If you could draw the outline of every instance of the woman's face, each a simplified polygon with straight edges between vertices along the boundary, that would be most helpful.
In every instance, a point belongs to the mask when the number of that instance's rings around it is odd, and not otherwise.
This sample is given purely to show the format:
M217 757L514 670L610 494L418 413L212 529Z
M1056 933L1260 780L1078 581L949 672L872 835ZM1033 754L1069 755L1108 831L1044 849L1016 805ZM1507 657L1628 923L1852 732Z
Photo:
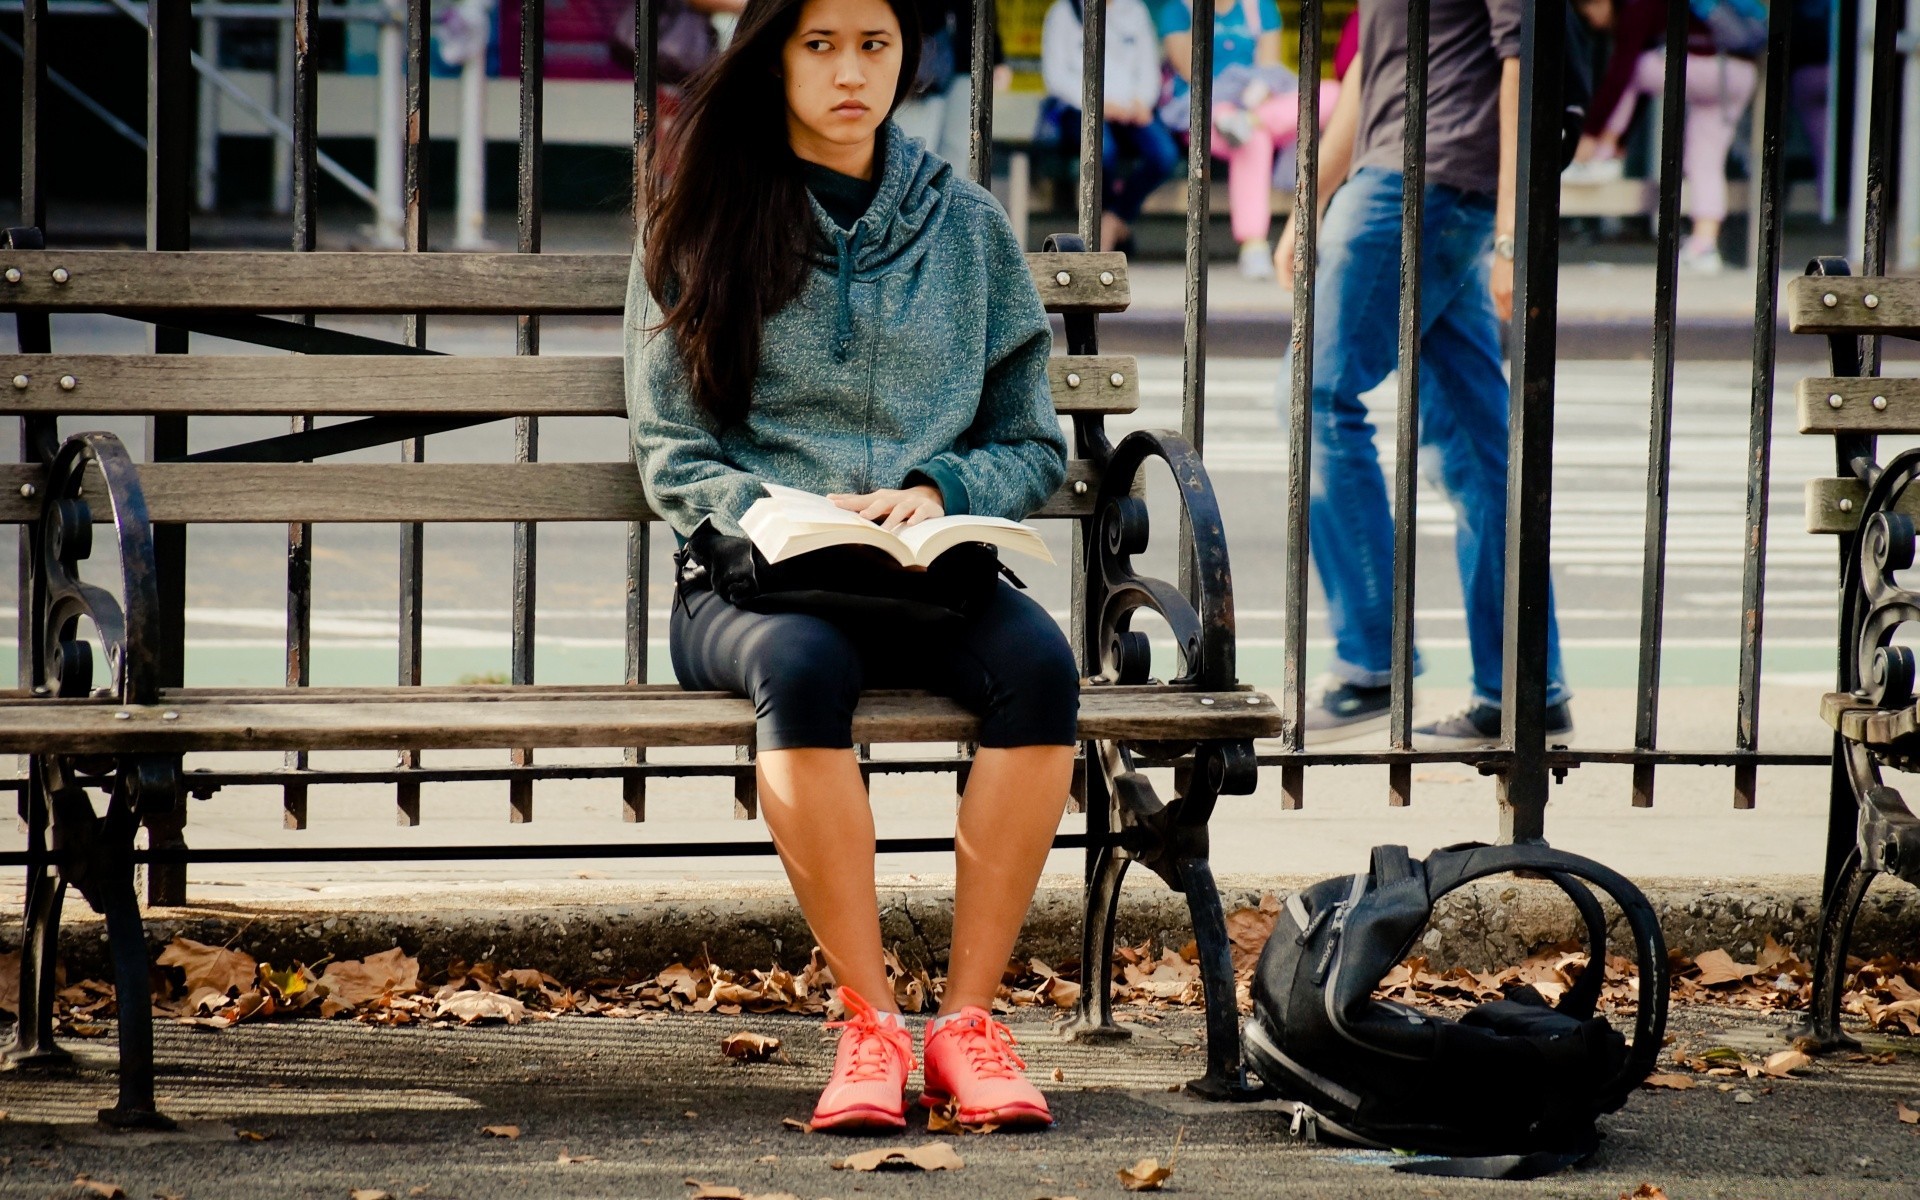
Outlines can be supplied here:
M820 155L807 153L809 144L825 147L851 147L870 142L894 103L903 52L899 20L885 0L807 0L782 53L789 131L796 153L816 160Z

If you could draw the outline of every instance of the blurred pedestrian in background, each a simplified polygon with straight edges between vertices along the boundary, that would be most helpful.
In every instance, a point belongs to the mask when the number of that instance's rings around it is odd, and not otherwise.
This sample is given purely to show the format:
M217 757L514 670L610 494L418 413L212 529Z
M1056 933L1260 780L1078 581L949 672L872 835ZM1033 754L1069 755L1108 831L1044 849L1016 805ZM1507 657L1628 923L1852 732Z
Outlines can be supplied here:
M1281 64L1281 19L1275 0L1214 0L1214 75L1211 153L1227 161L1230 217L1242 276L1254 279L1274 278L1269 237L1276 150L1290 146L1297 138L1299 109L1298 77ZM1161 121L1174 131L1189 128L1192 31L1191 0L1168 0L1159 13L1166 58L1176 76L1172 97L1160 110ZM1320 110L1323 121L1334 105L1339 84L1328 80L1320 85Z
M972 0L920 0L918 6L923 37L919 65L911 96L895 113L894 122L909 137L919 139L930 152L949 162L965 166L970 151L971 115L974 81L973 54L974 8ZM989 31L992 88L999 93L1011 82L1011 70L1005 63L997 28Z
M1153 19L1142 0L1103 0L1107 4L1102 157L1106 200L1100 234L1101 250L1131 250L1131 230L1149 194L1174 174L1180 153L1169 130L1159 122L1155 111L1161 97L1161 50ZM1054 0L1042 27L1042 64L1046 93L1034 139L1036 144L1057 146L1063 154L1078 153L1083 52L1082 0Z
M1758 80L1757 58L1765 49L1766 14L1760 0L1671 0L1691 3L1687 37L1683 163L1690 230L1679 259L1684 268L1711 275L1725 269L1717 244L1727 211L1726 158ZM1591 181L1623 176L1622 144L1641 99L1661 96L1665 77L1665 35L1670 0L1619 0L1613 17L1614 49L1589 111L1588 135L1577 152L1574 178Z

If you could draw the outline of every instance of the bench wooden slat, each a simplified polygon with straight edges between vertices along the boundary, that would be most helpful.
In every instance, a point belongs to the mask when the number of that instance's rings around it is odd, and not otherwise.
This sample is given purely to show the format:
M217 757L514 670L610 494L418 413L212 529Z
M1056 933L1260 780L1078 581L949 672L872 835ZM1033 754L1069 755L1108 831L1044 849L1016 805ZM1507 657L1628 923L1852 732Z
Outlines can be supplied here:
M645 503L636 468L626 462L548 463L343 463L287 464L176 463L143 464L138 468L151 519L163 523L317 523L643 521L658 519ZM38 519L40 501L22 490L39 488L45 472L37 465L0 464L0 523L26 523ZM1068 482L1033 516L1049 518L1090 515L1098 478L1093 464L1077 459L1068 464ZM104 490L98 492L96 518L106 520Z
M1875 377L1809 377L1798 382L1797 403L1800 432L1810 434L1833 434L1853 432L1884 434L1920 432L1920 379ZM1831 399L1837 395L1841 402L1836 408Z
M626 416L622 362L618 356L544 356L536 357L360 355L55 355L0 355L0 415L373 415ZM1048 362L1056 409L1063 413L1126 414L1138 409L1137 361L1130 355L1055 356Z
M1829 477L1810 479L1805 487L1806 530L1814 534L1835 534L1852 532L1858 527L1860 514L1866 498L1866 487L1857 480ZM1920 494L1909 490L1897 507L1898 511L1920 519Z
M390 313L604 315L622 312L631 260L627 254L575 254L186 251L0 251L0 311L185 311L222 314L295 313ZM1124 254L1036 254L1027 255L1041 298L1051 312L1116 312L1131 302ZM6 270L19 270L20 283L4 283ZM54 282L55 272L65 272L65 283Z
M213 701L123 708L94 701L34 701L0 704L0 752L74 754L196 751L398 749L507 749L533 742L548 747L701 746L742 744L754 730L752 703L735 697L628 700L600 698L578 701L506 701L490 704L415 699L402 703L291 704ZM1082 692L1079 736L1093 740L1277 737L1283 724L1275 704L1259 693L1119 693L1096 687ZM964 741L977 736L978 719L946 697L890 694L864 697L853 719L857 743Z
M1920 332L1920 279L1863 276L1849 277L1800 276L1789 281L1786 291L1789 328L1793 333L1816 334L1851 333L1912 335ZM1824 299L1830 295L1835 301L1830 306ZM1875 301L1871 308L1866 302L1869 296Z

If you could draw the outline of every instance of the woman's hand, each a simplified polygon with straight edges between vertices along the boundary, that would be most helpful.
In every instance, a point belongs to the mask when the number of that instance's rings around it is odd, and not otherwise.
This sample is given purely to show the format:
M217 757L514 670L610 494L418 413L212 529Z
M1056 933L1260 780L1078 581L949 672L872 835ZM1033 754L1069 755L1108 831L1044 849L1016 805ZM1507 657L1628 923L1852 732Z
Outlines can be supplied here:
M938 488L931 485L919 485L903 489L883 489L864 494L829 494L828 498L841 508L854 511L867 520L880 522L884 530L892 531L944 516L943 501Z

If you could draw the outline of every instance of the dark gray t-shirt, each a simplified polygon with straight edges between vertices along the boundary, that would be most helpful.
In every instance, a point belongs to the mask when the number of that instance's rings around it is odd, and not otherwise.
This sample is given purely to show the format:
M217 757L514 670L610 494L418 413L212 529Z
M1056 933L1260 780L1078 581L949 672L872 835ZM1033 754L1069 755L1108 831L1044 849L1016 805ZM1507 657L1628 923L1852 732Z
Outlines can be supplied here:
M1519 57L1523 0L1431 0L1426 149L1427 181L1491 195L1497 190L1499 159L1499 93L1503 59ZM1361 112L1353 166L1402 170L1409 0L1360 0Z

